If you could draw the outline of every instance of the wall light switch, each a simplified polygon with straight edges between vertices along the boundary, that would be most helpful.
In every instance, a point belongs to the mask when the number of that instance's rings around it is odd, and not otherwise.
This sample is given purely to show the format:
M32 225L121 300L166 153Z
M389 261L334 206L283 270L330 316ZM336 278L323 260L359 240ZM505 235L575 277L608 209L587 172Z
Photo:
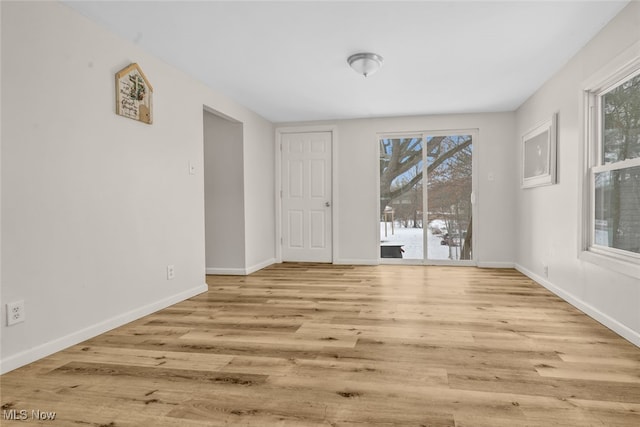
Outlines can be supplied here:
M189 174L192 175L196 175L196 165L192 162L190 160L189 165Z

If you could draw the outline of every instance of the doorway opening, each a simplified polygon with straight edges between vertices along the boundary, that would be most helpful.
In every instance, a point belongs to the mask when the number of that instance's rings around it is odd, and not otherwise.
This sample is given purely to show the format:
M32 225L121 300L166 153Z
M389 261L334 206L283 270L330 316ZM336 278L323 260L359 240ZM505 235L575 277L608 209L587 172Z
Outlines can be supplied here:
M203 111L203 136L205 224L205 257L207 274L246 274L245 263L244 185L243 168L243 123L205 107Z

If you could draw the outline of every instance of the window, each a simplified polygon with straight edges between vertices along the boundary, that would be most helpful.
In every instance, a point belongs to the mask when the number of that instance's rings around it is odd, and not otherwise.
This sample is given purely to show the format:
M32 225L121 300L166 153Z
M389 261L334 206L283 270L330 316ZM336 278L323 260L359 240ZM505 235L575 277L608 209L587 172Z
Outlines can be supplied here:
M586 245L587 252L616 261L640 266L640 58L637 58L586 91L587 119L587 137L589 145L588 172L588 213L585 217L587 223L585 229L587 237Z

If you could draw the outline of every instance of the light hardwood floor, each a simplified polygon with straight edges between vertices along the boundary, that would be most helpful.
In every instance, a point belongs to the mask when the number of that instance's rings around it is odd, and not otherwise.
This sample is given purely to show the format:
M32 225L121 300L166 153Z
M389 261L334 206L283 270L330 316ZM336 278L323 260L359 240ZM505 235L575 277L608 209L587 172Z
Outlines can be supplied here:
M2 413L22 410L56 412L56 421L41 421L40 426L208 426L235 425L270 426L546 426L640 426L640 350L514 270L404 266L341 266L314 264L277 264L247 277L208 276L210 291L0 377ZM32 420L20 422L1 420L2 426L37 424Z

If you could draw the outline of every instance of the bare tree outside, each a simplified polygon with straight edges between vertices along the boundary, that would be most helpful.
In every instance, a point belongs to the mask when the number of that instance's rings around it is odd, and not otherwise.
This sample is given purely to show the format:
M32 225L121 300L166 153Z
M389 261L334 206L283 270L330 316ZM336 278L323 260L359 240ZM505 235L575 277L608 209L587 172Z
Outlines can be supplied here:
M395 217L401 227L424 228L423 220L423 176L425 168L427 173L428 208L427 223L438 219L446 224L446 231L443 240L450 248L450 259L471 259L472 253L471 247L472 229L470 196L472 187L472 139L470 135L453 135L451 136L429 136L424 141L422 137L390 138L380 139L380 212L381 218L386 207L393 208ZM423 162L423 148L425 150L426 168ZM454 258L452 250L458 252Z
M607 246L640 254L640 167L633 167L604 172L596 174L596 227L604 229L606 242L602 241L598 242ZM624 82L602 96L602 118L603 122L602 141L602 164L610 164L640 157L640 74Z
M429 163L438 165L434 168L429 167L428 186L428 222L439 219L445 222L452 246L461 247L459 258L463 260L471 259L472 219L472 207L470 201L472 186L472 138L468 135L448 136L441 140L439 144L442 148L438 156L434 155Z

